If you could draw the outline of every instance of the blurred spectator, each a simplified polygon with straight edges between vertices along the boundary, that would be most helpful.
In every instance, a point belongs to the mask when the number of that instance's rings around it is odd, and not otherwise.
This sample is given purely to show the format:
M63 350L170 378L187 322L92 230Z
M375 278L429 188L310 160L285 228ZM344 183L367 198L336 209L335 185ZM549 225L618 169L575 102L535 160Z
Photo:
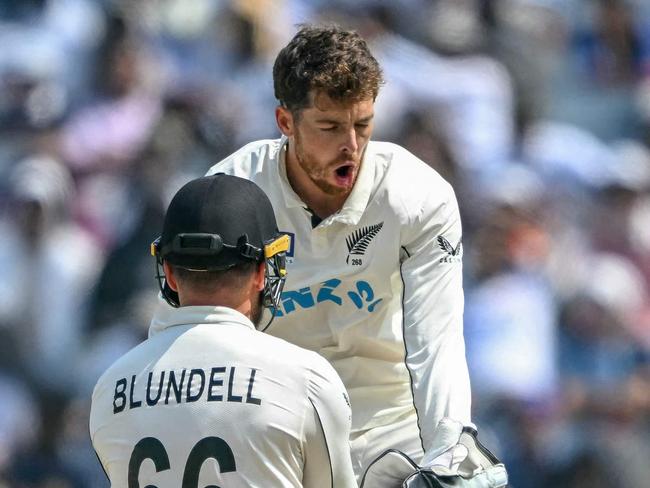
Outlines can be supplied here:
M555 72L550 93L548 112L550 117L575 124L608 141L619 138L642 136L642 121L636 105L634 88L642 73L642 58L640 46L640 31L649 27L643 18L635 18L632 3L627 0L599 0L591 2L581 1L570 18L572 33L568 38L559 69Z
M88 295L95 281L102 254L85 232L71 220L69 210L73 192L73 183L67 169L47 155L34 155L16 164L7 178L10 188L9 198L0 222L3 238L0 242L0 260L3 272L0 282L0 323L11 340L5 346L21 365L17 368L42 387L64 389L72 387L75 381L75 360L82 345L82 333Z
M638 316L637 312L648 300L644 279L630 262L619 256L599 254L592 256L588 274L584 276L584 284L575 295L562 306L560 320L560 366L564 385L560 415L568 422L565 432L556 432L553 441L573 448L564 450L563 459L550 459L551 465L562 477L569 470L577 471L575 478L588 477L588 473L578 474L585 466L600 465L603 470L600 483L615 479L617 487L641 487L647 480L647 460L650 450L642 435L650 410L650 385L647 374L647 353L630 332L630 325Z
M5 473L14 461L13 457L14 453L25 448L34 442L40 427L35 399L29 389L17 378L7 374L0 368L0 397L2 401L0 405L0 480L2 480L2 473Z
M581 286L573 297L566 301L561 310L561 325L560 364L563 380L570 384L575 383L577 388L583 388L585 394L600 396L602 405L610 403L626 403L623 395L611 396L612 391L623 387L628 379L633 377L643 356L643 347L634 340L632 324L639 317L638 313L649 300L644 279L631 262L622 257L611 254L594 254L591 258Z
M78 172L115 169L129 163L135 154L144 147L160 114L160 97L157 91L157 81L148 73L157 73L157 66L145 57L144 47L130 36L122 19L114 17L109 25L108 36L101 48L97 64L95 98L73 115L62 130L61 143L63 158Z
M41 397L39 403L41 411L40 416L41 420L39 433L40 437L37 443L18 451L14 462L8 471L8 480L14 487L32 487L45 488L53 486L63 488L84 488L85 486L83 474L74 466L62 458L58 446L62 432L63 415L67 403L66 398L59 395L50 393Z
M375 21L369 38L371 46L385 73L386 85L377 101L376 114L377 137L394 137L410 110L424 108L437 116L452 150L462 168L476 178L492 174L500 169L511 157L513 141L513 106L511 80L505 69L497 60L470 52L455 53L453 57L445 57L392 32L379 23Z
M474 398L474 414L481 429L486 429L498 438L499 453L506 462L514 487L546 487L544 478L529 478L526 473L539 471L544 467L537 451L539 433L544 430L543 421L553 409L558 393L556 298L546 272L546 264L552 248L552 232L546 212L546 188L542 180L524 166L512 165L495 179L483 203L485 209L473 237L474 247L466 256L465 261L470 273L469 280L472 285L466 293L465 328L468 361Z

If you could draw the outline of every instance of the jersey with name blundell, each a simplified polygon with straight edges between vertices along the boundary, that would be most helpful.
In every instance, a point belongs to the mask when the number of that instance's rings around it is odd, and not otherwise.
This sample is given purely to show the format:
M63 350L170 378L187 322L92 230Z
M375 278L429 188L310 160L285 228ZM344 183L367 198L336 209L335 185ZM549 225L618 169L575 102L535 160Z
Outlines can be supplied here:
M341 377L350 395L353 432L393 423L416 412L424 450L432 448L432 431L444 415L465 423L470 423L470 392L462 328L463 303L461 226L457 203L453 189L437 172L403 148L391 143L370 141L366 149L357 180L342 209L313 227L312 214L291 187L286 176L285 158L287 138L252 142L211 168L208 174L222 172L252 180L266 192L274 207L280 231L288 233L291 239L288 261L288 276L277 317L266 332L317 352L329 360Z
M348 445L350 410L344 387L332 367L319 355L258 331L244 315L224 307L171 307L164 313L159 313L152 324L149 338L117 361L99 380L93 393L90 421L91 439L113 487L142 486L177 487L220 486L227 487L356 487Z

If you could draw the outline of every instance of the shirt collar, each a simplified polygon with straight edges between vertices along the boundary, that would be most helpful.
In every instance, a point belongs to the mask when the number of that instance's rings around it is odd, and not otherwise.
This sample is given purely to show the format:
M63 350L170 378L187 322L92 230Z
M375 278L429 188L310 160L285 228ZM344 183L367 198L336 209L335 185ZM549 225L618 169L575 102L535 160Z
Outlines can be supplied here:
M367 206L372 190L375 174L374 159L372 156L370 148L371 144L367 144L362 161L361 167L353 188L350 194L346 200L341 210L323 221L327 224L338 222L351 225L357 225ZM306 208L305 204L295 192L289 182L286 169L286 158L287 144L288 140L286 136L282 136L280 140L280 147L278 157L278 170L280 183L283 190L282 194L287 208L296 207Z
M159 295L159 302L149 327L149 338L171 327L182 325L207 324L223 324L240 325L251 329L256 330L255 326L245 315L231 308L220 306L191 306L175 308L169 306Z
M306 208L305 204L295 192L289 182L286 167L286 157L288 145L288 138L283 135L280 140L280 143L278 157L278 175L285 204L287 208L298 207Z

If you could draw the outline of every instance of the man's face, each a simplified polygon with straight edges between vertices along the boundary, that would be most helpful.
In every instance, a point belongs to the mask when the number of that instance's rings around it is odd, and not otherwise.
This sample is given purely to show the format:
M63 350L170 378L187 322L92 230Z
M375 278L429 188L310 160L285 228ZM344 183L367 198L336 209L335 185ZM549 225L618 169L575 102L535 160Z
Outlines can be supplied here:
M365 100L346 105L335 102L325 95L316 96L311 107L302 110L297 118L292 116L292 131L288 135L290 139L290 151L301 171L325 194L335 196L342 196L350 193L359 171L362 157L373 130L374 100Z

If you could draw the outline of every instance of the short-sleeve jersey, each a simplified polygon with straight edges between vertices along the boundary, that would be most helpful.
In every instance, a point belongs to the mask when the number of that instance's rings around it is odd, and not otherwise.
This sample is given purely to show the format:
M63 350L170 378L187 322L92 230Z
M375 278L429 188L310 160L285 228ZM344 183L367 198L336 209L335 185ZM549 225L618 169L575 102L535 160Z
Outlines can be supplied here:
M93 392L90 422L90 431L93 445L113 487L149 486L182 488L216 486L224 488L263 487L356 487L350 460L349 445L350 411L345 389L332 367L319 355L258 331L245 316L227 307L171 307L152 322L149 338L122 357L101 376Z

